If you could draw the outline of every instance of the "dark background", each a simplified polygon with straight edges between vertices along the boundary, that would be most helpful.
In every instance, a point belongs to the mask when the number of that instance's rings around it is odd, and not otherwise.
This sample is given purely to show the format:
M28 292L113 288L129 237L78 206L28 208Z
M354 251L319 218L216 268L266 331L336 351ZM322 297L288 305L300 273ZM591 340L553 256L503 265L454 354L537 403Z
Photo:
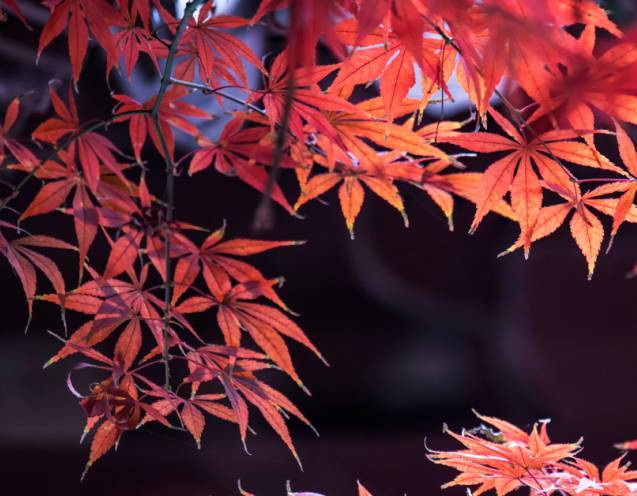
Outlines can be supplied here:
M293 489L323 492L336 496L354 494L358 478L377 496L432 494L454 474L425 460L424 438L434 449L454 446L441 434L443 421L456 429L476 425L470 408L529 427L536 419L550 417L554 440L573 441L585 435L585 457L602 464L618 454L611 443L637 437L635 382L637 282L623 277L637 259L637 230L627 225L609 255L600 257L594 279L587 283L585 263L566 227L534 246L528 262L518 253L498 260L495 255L514 241L518 229L511 223L491 214L473 237L466 234L474 209L461 200L456 213L456 232L450 233L442 215L421 191L403 189L412 227L404 230L399 214L369 194L356 228L357 240L350 242L334 194L326 195L330 205L312 204L305 209L306 221L293 219L278 209L274 230L261 236L273 239L306 239L305 246L274 251L252 259L267 276L286 276L282 297L300 314L299 323L332 364L328 369L301 347L291 345L296 367L313 394L309 399L290 381L274 375L272 384L288 394L322 432L319 439L297 421L289 424L306 471L301 472L277 436L253 414L258 435L249 437L250 457L243 452L235 427L210 419L200 452L190 437L151 426L124 436L117 452L104 456L80 485L79 477L88 454L88 444L78 445L85 415L65 387L65 377L70 361L43 371L40 367L59 347L45 329L60 330L59 314L50 306L36 304L35 317L27 336L22 332L28 315L19 283L7 263L0 264L0 471L4 488L11 484L23 494L211 495L234 496L238 478L247 489L263 496L283 494L286 480L291 480ZM14 95L34 91L24 99L25 114L15 131L26 138L48 108L46 81L56 78L68 85L69 78L65 39L59 39L34 68L35 37L14 20L0 26L0 99L3 109ZM193 178L179 178L177 196L178 218L214 228L227 218L230 237L248 237L259 195L241 183L210 170ZM77 97L83 119L108 116L110 109L100 50L91 48ZM64 233L70 222L62 215L34 220L28 226L38 233L50 229L54 218ZM43 11L38 6L26 10L37 30ZM629 20L631 2L611 4ZM265 37L266 48L281 42L276 36ZM286 189L291 199L296 191L291 180ZM72 272L75 260L62 265ZM155 187L161 188L161 173L157 175ZM2 172L3 180L12 180L10 173ZM447 493L461 495L461 488Z

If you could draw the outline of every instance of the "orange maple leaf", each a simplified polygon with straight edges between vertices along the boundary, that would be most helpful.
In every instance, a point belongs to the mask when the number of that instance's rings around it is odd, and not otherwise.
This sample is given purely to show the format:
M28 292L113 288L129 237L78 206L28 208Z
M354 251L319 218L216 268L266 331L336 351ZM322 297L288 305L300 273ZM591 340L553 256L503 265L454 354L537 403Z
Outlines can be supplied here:
M451 467L461 472L456 478L441 487L445 488L459 485L466 486L480 486L471 493L477 496L489 490L495 490L498 496L503 496L520 487L526 486L535 491L543 492L552 485L552 477L547 469L561 461L571 457L580 449L579 443L557 444L551 443L546 430L546 422L539 427L534 425L532 431L528 433L505 421L491 417L482 416L476 413L479 419L498 430L495 433L486 428L475 430L485 431L490 439L475 434L471 431L462 431L459 435L445 427L445 431L463 445L465 449L447 452L430 450L429 459L435 463Z

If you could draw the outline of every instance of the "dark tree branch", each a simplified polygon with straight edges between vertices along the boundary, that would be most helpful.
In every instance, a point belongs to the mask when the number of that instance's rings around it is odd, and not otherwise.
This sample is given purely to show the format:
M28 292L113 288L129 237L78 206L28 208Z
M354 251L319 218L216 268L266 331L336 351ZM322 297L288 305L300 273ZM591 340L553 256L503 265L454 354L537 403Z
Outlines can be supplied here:
M191 0L186 6L183 17L180 21L169 49L157 97L151 112L152 119L160 142L165 163L166 185L164 197L166 226L164 262L166 275L164 297L163 334L163 349L162 360L164 364L164 386L167 390L171 390L169 343L170 310L172 295L172 271L170 254L171 244L171 225L174 219L175 193L175 165L160 124L160 108L171 82L176 54L181 39L196 9L203 4L204 0Z

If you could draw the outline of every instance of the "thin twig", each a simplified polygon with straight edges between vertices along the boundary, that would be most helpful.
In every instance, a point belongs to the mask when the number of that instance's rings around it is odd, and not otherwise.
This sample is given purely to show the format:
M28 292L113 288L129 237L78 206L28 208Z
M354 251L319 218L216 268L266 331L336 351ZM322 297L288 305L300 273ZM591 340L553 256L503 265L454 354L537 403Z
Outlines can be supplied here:
M233 87L228 85L218 88L211 87L204 84L181 80L172 77L169 81L173 84L201 91L201 93L205 95L216 94L227 100L232 101L264 116L268 116L265 110L258 107L233 95L223 92L222 89Z

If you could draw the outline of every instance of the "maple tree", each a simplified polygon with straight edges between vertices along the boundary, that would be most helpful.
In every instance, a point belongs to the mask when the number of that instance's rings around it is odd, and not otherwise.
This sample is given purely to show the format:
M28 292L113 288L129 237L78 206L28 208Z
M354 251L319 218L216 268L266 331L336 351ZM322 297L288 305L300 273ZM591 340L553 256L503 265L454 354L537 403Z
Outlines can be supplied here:
M70 367L68 385L88 415L84 435L93 434L86 471L128 432L150 422L188 431L198 446L210 417L237 424L241 442L247 447L251 412L258 411L301 464L286 422L293 416L313 429L312 424L284 394L263 381L262 371L276 369L305 390L286 343L295 341L326 362L276 291L283 279L265 275L244 258L266 251L300 246L303 241L226 238L226 224L216 230L175 218L175 185L182 171L196 176L209 169L237 178L262 194L254 225L271 225L274 207L296 216L303 206L334 189L351 239L368 190L399 212L408 227L407 209L400 193L405 188L420 188L442 211L452 230L454 203L458 197L476 205L471 234L494 213L518 224L520 235L501 255L521 249L528 258L533 243L550 235L566 222L592 278L606 232L603 216L611 218L608 250L623 224L637 222L637 153L627 125L637 123L637 48L594 0L262 0L251 19L217 14L214 0L190 0L179 17L157 0L43 0L50 16L33 40L38 59L59 36L66 36L71 80L47 89L53 112L33 129L30 144L11 135L24 97L16 96L5 110L0 133L0 164L23 175L0 198L0 249L23 286L30 321L36 301L59 306L64 333L54 334L63 344L45 367L73 356L83 359ZM430 452L430 460L461 472L449 485L479 485L476 494L493 489L501 496L524 485L534 493L625 495L634 492L636 475L618 458L601 471L577 456L580 444L551 444L544 422L529 434L501 420L480 416L491 428L451 435L466 448L455 452ZM159 80L156 93L142 103L126 93L112 93L112 115L100 121L84 121L75 101L90 42L105 52L105 81L117 70L131 80L142 56L149 58ZM287 45L262 61L236 34L287 11ZM453 98L451 81L462 87L476 112L467 120L432 119L426 111ZM74 226L75 240L60 240L53 232L30 234L29 219L62 212ZM232 114L217 135L205 134L202 124L217 117L188 101L194 91L208 96ZM78 258L76 277L64 275L47 250L60 251ZM90 371L97 380L86 393L76 390L73 379L81 371ZM0 5L31 30L18 0L0 0ZM597 145L613 136L617 143L618 164L598 151ZM118 148L109 136L111 128L127 128L129 142ZM96 264L89 256L100 243L109 248L105 264ZM150 191L146 176L165 178L164 195ZM194 327L192 314L208 313L213 330ZM175 132L189 136L193 151L180 155ZM295 177L297 191L286 191L278 179L283 172ZM67 311L85 316L84 324L67 330ZM34 197L26 198L27 184L36 178L42 183ZM472 153L489 162L487 168L476 168ZM261 85L248 78L249 70L261 75ZM318 50L331 60L319 65ZM635 441L620 444L621 449L634 449ZM370 495L359 483L359 496ZM158 153L164 165L153 162Z

